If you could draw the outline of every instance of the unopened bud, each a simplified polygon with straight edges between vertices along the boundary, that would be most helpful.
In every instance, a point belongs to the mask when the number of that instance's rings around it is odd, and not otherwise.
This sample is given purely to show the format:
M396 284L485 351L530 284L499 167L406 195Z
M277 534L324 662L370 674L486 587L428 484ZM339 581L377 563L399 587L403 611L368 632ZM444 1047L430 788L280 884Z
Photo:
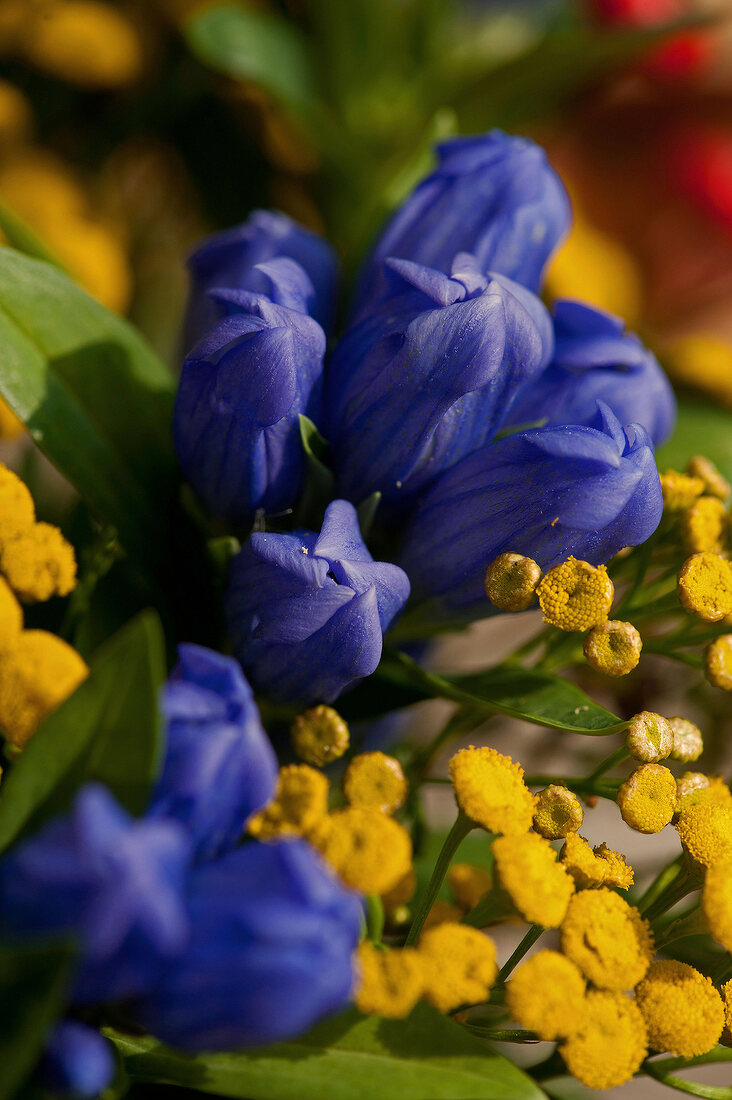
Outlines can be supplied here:
M645 763L655 763L669 756L674 746L674 736L673 729L667 719L654 712L643 711L635 715L630 721L626 734L626 747L631 756Z
M704 456L696 455L691 458L687 465L687 473L693 477L701 479L704 483L705 491L723 501L727 499L731 491L729 482L723 476L713 462Z
M701 754L703 750L703 740L701 730L693 723L681 717L673 717L667 720L672 729L674 739L673 748L670 754L671 758L685 763L695 761Z
M297 755L311 765L322 766L338 759L348 750L350 741L348 725L334 709L325 705L319 705L305 711L296 718L291 728L291 737L293 748Z
M404 803L408 792L408 783L398 759L380 752L372 752L358 755L350 763L343 776L343 789L346 800L351 806L362 806L377 809L385 813L392 813Z
M590 666L599 672L615 677L626 675L636 667L640 659L642 648L642 641L640 633L631 623L617 620L610 620L590 630L583 643L583 653Z
M714 686L725 691L732 691L732 635L725 634L716 639L706 647L704 655L704 669L707 680Z
M689 553L721 552L726 542L728 517L723 503L717 496L704 495L697 500L681 514L681 531L685 547Z
M682 800L695 792L709 789L711 785L709 777L703 773L699 772L687 772L677 780L677 791L676 812L679 812L682 807Z
M574 793L560 785L551 785L537 793L533 821L534 830L547 840L557 840L577 831L582 825L584 813L580 801Z
M514 552L508 552L500 555L489 565L486 571L484 584L487 597L499 610L515 612L526 610L534 601L537 587L542 577L540 566L532 559Z

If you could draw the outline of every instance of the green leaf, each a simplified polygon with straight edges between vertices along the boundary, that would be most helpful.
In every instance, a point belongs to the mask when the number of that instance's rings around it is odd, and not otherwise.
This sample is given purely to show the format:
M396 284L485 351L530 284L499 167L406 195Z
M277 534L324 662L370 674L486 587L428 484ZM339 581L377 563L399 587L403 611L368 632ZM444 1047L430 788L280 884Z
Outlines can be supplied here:
M319 528L326 506L334 499L334 476L327 463L328 447L327 441L322 437L314 423L305 415L299 414L299 423L301 440L306 459L305 483L297 513L299 518L299 526Z
M175 468L170 426L174 385L171 374L132 327L91 298L58 269L7 248L0 248L0 393L28 427L35 441L77 490L98 518L117 527L126 549L148 567L163 542L173 492Z
M417 701L415 695L425 698L443 698L466 704L487 714L500 713L546 727L589 735L608 734L625 729L625 723L604 708L596 704L576 685L558 676L529 669L498 667L479 674L447 677L427 672L404 653L386 653L374 677L404 691L402 706Z
M162 1082L247 1100L377 1100L397 1097L401 1100L538 1100L543 1096L536 1084L512 1063L429 1006L419 1005L406 1021L359 1017L355 1010L323 1024L300 1039L249 1053L223 1053L189 1057L165 1048L152 1039L123 1036L107 1032L124 1055L127 1070L133 1080Z
M683 470L692 455L703 454L714 462L727 479L732 479L732 411L699 398L683 397L678 400L678 414L676 427L671 439L658 449L656 457L659 469L670 467Z
M59 260L30 226L18 215L0 199L0 228L12 247L34 258L45 261L63 269L63 266Z
M306 39L292 22L269 11L251 10L234 3L220 3L205 6L203 10L193 15L184 25L184 35L193 54L204 64L230 77L251 81L268 91L283 104L301 113L309 112L315 98L314 70Z
M0 947L0 1002L4 1007L0 1032L0 1100L9 1100L26 1081L38 1061L47 1032L62 1010L69 979L72 956L72 949L64 945L45 945L19 948Z
M0 851L23 834L35 831L46 819L67 809L80 785L93 780L105 784L131 813L141 813L146 807L163 749L158 697L165 675L164 642L158 618L150 611L141 614L101 647L91 663L90 676L70 698L42 724L12 768L0 791Z

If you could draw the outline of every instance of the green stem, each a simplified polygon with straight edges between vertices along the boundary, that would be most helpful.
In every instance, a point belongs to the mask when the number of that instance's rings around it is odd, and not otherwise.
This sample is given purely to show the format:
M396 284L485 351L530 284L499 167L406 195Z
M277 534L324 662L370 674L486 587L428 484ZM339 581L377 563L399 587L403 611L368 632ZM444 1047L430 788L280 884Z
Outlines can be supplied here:
M527 932L507 961L501 969L498 976L498 981L504 983L507 979L516 965L539 938L544 931L543 926L534 924L530 926Z
M648 887L636 904L642 915L645 911L680 873L684 862L683 852L671 863L662 869Z
M658 641L656 642L644 642L644 652L660 655L676 661L694 669L701 669L704 664L702 656L694 654L689 654L681 652L677 649L670 649Z
M367 932L369 940L376 946L381 945L385 920L384 907L380 896L376 895L369 895L366 899L367 923Z
M618 789L622 781L609 779L602 783L596 781L591 782L583 778L566 778L543 774L525 777L525 784L530 787L543 787L556 784L565 786L573 792L583 796L589 796L593 795L615 801Z
M644 908L643 915L646 919L652 922L671 908L699 886L698 875L689 868L688 864L683 864L679 872L668 885L665 889L661 891L653 901Z
M588 776L586 782L589 784L593 784L607 772L612 770L619 764L625 761L630 754L624 744L598 765L594 771Z
M678 940L698 935L705 935L708 931L708 924L701 908L698 904L691 911L676 919L671 921L664 929L654 930L655 947L657 951L662 950Z
M426 919L436 899L450 864L460 844L474 827L474 822L460 810L456 819L450 831L443 844L430 879L422 897L405 941L405 946L411 946L416 942Z
M409 768L412 786L418 785L424 778L433 763L435 758L444 745L458 736L472 731L479 725L489 720L484 714L477 714L470 708L463 706L456 710L445 725L431 742L415 755Z
M465 1026L472 1034L490 1041L499 1042L509 1042L527 1044L534 1044L541 1041L534 1032L522 1029L494 1029L482 1027L468 1022Z

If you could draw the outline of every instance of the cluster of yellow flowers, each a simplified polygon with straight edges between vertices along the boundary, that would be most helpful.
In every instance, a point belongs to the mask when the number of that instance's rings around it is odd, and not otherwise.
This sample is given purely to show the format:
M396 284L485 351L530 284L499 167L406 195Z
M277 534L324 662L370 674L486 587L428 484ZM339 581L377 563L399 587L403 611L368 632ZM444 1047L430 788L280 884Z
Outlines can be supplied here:
M69 594L76 584L76 563L73 549L54 526L36 521L34 502L25 484L9 469L0 464L0 729L9 743L21 750L41 721L68 697L86 677L89 669L77 652L59 637L43 630L24 629L24 616L20 601L29 603Z

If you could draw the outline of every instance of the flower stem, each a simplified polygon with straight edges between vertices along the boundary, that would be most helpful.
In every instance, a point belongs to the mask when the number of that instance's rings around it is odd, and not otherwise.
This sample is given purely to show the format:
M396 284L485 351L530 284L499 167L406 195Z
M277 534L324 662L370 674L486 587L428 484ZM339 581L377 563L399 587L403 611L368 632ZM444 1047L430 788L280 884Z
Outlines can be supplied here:
M671 908L699 886L698 875L689 869L688 864L682 864L678 873L656 897L651 903L646 905L643 911L643 916L651 922Z
M532 924L525 935L507 961L501 969L498 976L498 981L504 983L507 979L516 965L539 938L544 931L544 927L540 925Z
M475 826L472 820L460 810L456 819L443 844L430 879L421 899L412 923L406 938L405 945L410 946L416 942L429 912L438 894L450 864L461 842Z
M687 937L706 934L709 930L705 915L698 904L689 912L670 922L664 929L654 930L655 948L658 951L679 940Z
M381 945L385 919L384 908L380 896L376 895L369 895L366 899L367 927L367 932L369 940L376 946Z
M646 910L654 903L656 899L680 873L685 859L681 853L676 859L661 870L640 898L636 903L638 910L644 915Z
M593 784L601 777L627 759L629 755L627 748L623 745L599 764L596 768L587 778L586 783Z

